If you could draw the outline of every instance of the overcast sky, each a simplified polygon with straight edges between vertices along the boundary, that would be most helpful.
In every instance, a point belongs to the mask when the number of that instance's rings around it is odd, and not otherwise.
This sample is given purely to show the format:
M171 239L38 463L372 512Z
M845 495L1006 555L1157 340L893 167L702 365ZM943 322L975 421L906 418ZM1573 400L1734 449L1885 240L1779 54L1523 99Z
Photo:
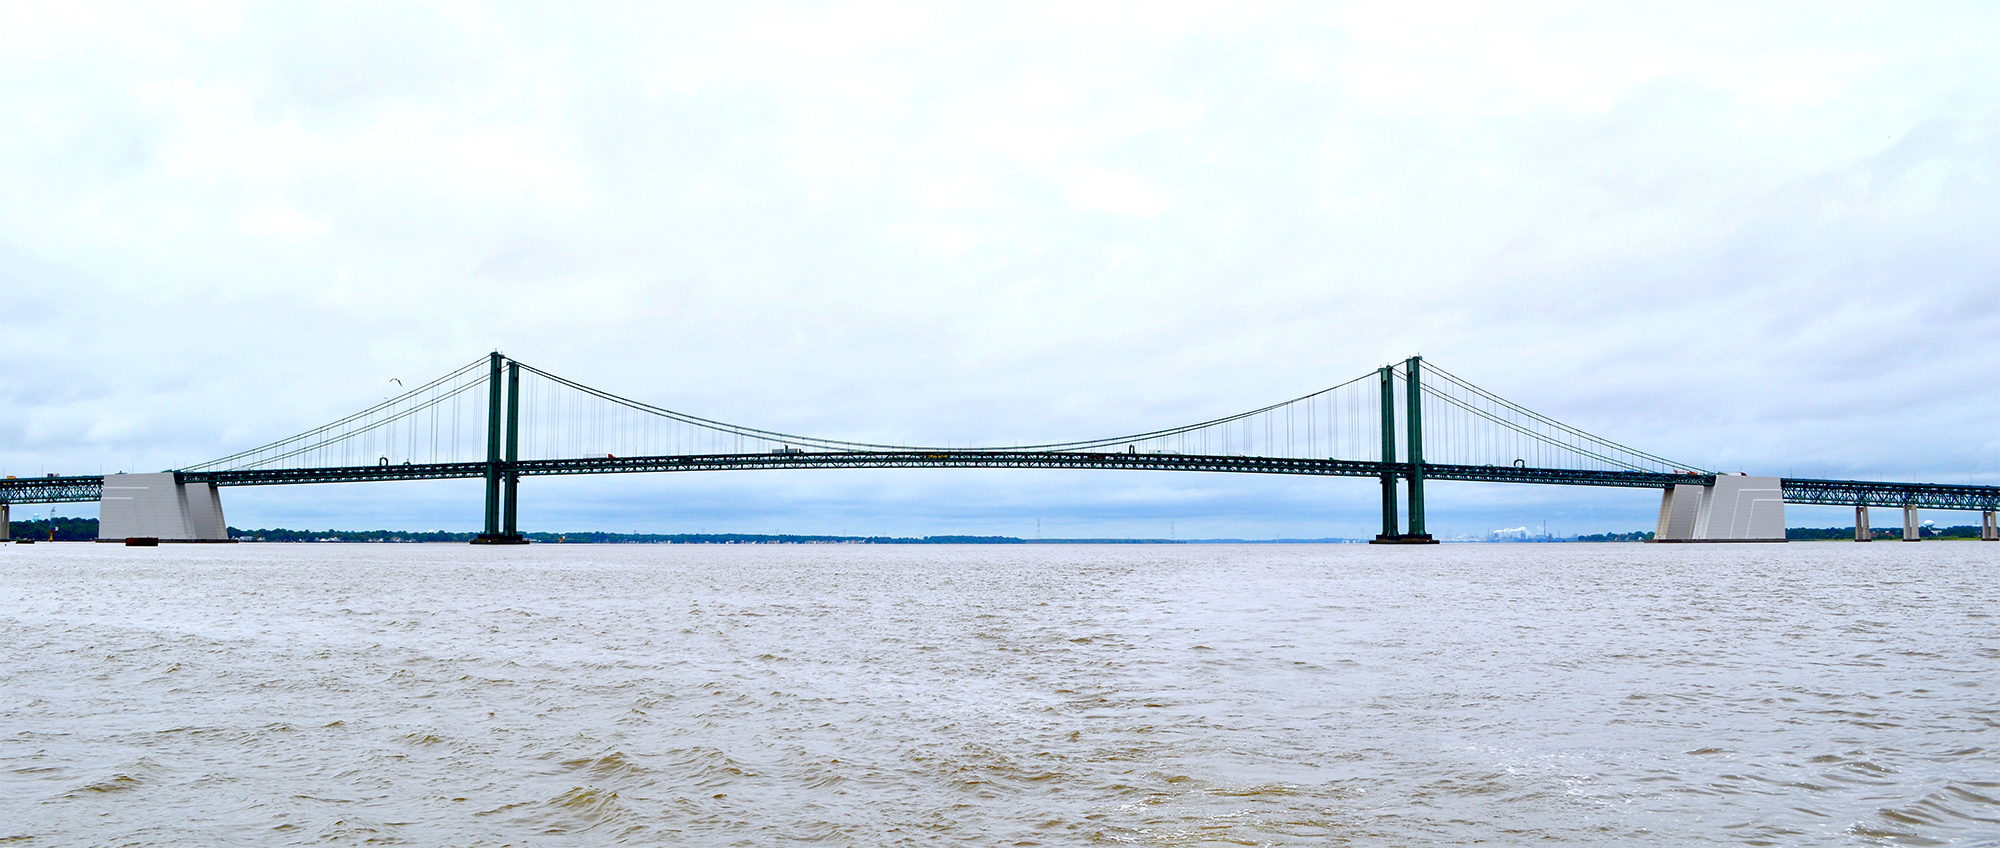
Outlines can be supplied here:
M25 4L0 25L0 470L15 475L183 467L326 422L496 349L553 372L670 408L751 426L862 441L998 444L1106 436L1203 420L1307 393L1415 353L1536 410L1606 437L1697 465L1762 474L2000 483L2000 16L1989 4L1506 3L1057 3L493 5ZM618 476L524 483L525 529L1034 535L1314 537L1373 533L1376 492L1369 481L1127 472L886 470ZM477 529L479 484L458 482L225 490L231 525ZM1462 535L1547 521L1561 533L1652 528L1655 492L1433 484L1430 529ZM1793 526L1845 524L1850 512L1791 508Z

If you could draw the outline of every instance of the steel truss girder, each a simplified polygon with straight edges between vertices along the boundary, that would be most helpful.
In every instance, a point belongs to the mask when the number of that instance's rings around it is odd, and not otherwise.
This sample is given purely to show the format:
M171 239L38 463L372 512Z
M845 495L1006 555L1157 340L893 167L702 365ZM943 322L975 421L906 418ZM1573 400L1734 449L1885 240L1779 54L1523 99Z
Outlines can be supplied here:
M99 476L49 476L40 478L0 479L0 502L16 504L31 503L92 502L101 501L103 477Z
M787 454L729 454L649 457L611 457L518 462L522 475L581 474L631 472L797 468L910 467L946 468L971 467L1166 470L1356 477L1408 476L1410 464L1347 460L1161 453L996 451L913 451L905 452L831 452ZM1432 479L1657 488L1679 482L1712 483L1712 477L1641 472L1587 471L1489 466L1465 466L1424 463L1425 476Z
M178 475L180 482L212 482L219 486L285 485L297 484L454 479L485 476L490 465L486 462L354 466L294 469L258 469L198 472L183 472Z
M1834 505L1899 507L1905 506L1940 509L1985 511L2000 509L2000 487L1971 485L1904 483L1786 478L1782 480L1784 498L1787 503Z
M970 467L1164 470L1358 477L1408 476L1410 464L1324 459L1155 453L998 451L823 452L686 455L527 460L501 465L522 476L803 468L951 468ZM484 477L488 463L461 463L202 472L181 474L184 482L212 482L222 486L265 485ZM1710 483L1713 477L1696 475L1528 468L1508 466L1467 466L1425 463L1426 478L1473 481L1654 488L1680 483Z

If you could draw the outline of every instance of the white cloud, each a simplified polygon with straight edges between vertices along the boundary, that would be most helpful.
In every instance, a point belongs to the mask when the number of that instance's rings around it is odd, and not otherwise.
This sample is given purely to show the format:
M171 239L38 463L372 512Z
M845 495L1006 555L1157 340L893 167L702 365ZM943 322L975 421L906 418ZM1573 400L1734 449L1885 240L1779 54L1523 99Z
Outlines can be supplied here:
M1984 393L1910 388L1995 370L1994 141L2000 21L1983 7L1516 4L824 4L782 8L638 4L557 10L478 3L342 5L60 5L16 10L0 48L0 284L12 302L0 348L22 378L0 395L0 467L160 467L197 461L327 420L375 399L386 380L440 372L494 347L609 389L743 423L873 440L1033 440L1148 429L1261 405L1418 352L1525 403L1660 453L1783 473L2000 478ZM1080 479L1068 509L1101 495L1134 528L1220 483L1175 479L1172 498ZM803 475L796 510L899 511L860 478ZM1462 509L1466 531L1534 519L1446 487L1433 526ZM1304 490L1275 487L1272 535L1326 536ZM1645 508L1580 492L1569 502L1620 530L1649 521ZM1032 500L1043 478L1002 476L982 498ZM714 495L746 512L764 477ZM591 492L626 492L632 480L578 483Z

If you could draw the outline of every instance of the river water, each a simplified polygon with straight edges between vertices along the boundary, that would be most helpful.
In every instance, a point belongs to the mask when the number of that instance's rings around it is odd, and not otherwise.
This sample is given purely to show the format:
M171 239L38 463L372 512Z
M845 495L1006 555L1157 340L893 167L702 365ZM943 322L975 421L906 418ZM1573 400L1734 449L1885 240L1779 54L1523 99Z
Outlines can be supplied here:
M0 843L32 845L898 845L1330 845L1491 844L2000 845L2000 543L1767 545L1115 546L538 546L500 550L460 545L0 546Z

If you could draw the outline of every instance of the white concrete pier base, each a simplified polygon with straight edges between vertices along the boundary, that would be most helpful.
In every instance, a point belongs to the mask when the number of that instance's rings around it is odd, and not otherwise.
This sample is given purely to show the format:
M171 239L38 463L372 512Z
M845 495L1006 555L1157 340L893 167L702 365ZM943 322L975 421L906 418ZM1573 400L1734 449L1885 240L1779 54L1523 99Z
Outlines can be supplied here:
M1714 485L1678 484L1664 491L1660 514L1654 538L1654 542L1783 542L1786 538L1781 478L1738 475L1717 475Z
M1678 484L1664 490L1654 541L1692 541L1697 517L1703 506L1706 487L1689 484Z
M1993 510L1985 510L1982 514L1982 527L1981 540L1986 541L2000 541L2000 514Z
M1920 541L1920 533L1918 511L1915 506L1904 506L1903 511L1903 541L1909 542Z
M1872 541L1872 530L1869 524L1869 512L1867 506L1855 506L1855 541L1860 542Z
M99 541L119 541L129 538L155 538L162 541L203 542L229 542L217 489L213 484L179 484L172 473L108 475L104 479L99 524Z

